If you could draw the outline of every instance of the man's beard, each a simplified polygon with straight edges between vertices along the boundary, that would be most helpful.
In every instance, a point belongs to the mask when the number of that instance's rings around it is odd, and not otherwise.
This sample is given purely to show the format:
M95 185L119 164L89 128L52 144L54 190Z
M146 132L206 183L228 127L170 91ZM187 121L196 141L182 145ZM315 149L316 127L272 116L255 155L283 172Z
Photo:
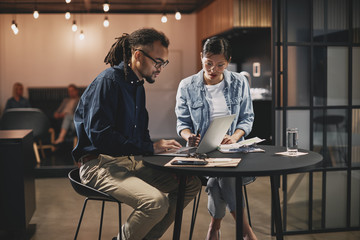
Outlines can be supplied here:
M152 77L146 76L144 78L148 83L153 84L155 81L155 79L150 78Z

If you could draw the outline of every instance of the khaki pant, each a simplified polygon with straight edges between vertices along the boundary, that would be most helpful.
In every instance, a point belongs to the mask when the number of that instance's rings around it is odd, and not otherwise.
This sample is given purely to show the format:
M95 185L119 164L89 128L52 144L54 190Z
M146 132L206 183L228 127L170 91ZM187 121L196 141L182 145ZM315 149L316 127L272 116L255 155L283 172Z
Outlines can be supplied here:
M159 239L164 233L174 220L176 209L176 205L178 189L178 181L174 175L166 172L150 168L143 165L142 161L138 161L131 157L113 157L106 155L99 155L98 158L90 161L81 166L80 171L80 175L82 182L101 191L105 192L122 202L132 207L134 210L130 215L126 222L122 227L122 237L126 240ZM194 198L201 188L201 181L196 177L189 177L185 189L185 194L184 207Z

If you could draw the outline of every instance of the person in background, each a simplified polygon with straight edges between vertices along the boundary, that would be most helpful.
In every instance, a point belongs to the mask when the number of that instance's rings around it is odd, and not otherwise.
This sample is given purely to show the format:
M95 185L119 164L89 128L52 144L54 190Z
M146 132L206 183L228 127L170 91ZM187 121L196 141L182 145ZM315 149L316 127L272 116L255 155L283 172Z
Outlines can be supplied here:
M23 84L22 84L18 82L13 85L13 97L12 97L8 99L5 108L5 112L7 109L16 108L31 108L31 106L28 100L29 99L24 98L23 95L24 89Z
M177 131L179 135L187 141L189 145L197 145L208 128L213 118L220 116L232 114L236 114L236 117L231 126L228 132L224 137L222 144L230 144L243 140L245 136L251 132L254 116L250 90L247 80L238 73L226 70L231 58L231 49L227 40L218 36L207 39L200 54L202 65L202 70L196 74L182 80L179 85L176 98ZM235 178L217 177L212 177L208 179L206 190L208 194L208 210L211 216L211 220L206 239L211 240L220 239L220 230L221 220L225 215L227 206L234 219L236 213ZM255 240L257 239L248 222L244 212L243 218L244 222L243 227L244 239L249 240ZM200 134L194 134L200 130Z
M73 119L74 111L78 103L79 99L79 90L77 86L71 83L68 87L68 98L63 99L58 109L55 111L54 115L54 119L62 121L61 126L60 132L57 139L55 140L54 144L57 145L63 143L66 135L69 130L74 130L74 126Z
M148 127L148 113L145 106L145 92L144 83L154 83L156 78L168 63L168 50L169 40L163 33L151 28L142 28L130 34L124 34L113 44L104 61L112 66L98 75L95 79L87 88L81 97L74 116L75 126L79 142L73 151L73 158L80 166L80 177L82 182L101 191L105 192L134 209L128 218L117 238L121 235L123 240L159 239L173 222L175 215L178 190L178 180L171 173L150 168L144 165L141 159L135 159L133 155L146 155L163 152L169 149L176 149L182 147L177 141L163 139L153 143L150 137ZM201 181L196 177L190 178L186 181L184 207L194 198L201 188Z

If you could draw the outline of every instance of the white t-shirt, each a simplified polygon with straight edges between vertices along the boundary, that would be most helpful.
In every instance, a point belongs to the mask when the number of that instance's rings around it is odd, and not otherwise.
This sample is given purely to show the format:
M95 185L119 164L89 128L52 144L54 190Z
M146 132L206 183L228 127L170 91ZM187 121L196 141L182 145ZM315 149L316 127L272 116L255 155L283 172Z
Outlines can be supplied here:
M206 93L206 98L210 106L210 117L211 121L212 121L214 117L222 116L227 115L229 114L229 110L226 104L226 102L223 91L225 84L224 80L221 81L221 82L215 85L205 85Z

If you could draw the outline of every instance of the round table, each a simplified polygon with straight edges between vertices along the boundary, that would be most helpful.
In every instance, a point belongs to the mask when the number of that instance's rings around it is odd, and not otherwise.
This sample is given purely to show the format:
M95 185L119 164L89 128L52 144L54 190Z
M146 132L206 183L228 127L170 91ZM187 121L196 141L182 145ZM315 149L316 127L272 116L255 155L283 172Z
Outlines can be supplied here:
M242 177L249 176L270 176L271 185L272 203L274 214L274 218L276 230L276 236L278 240L283 238L279 191L278 192L280 175L289 173L311 171L313 166L322 161L323 157L317 153L299 148L299 152L306 152L306 155L292 156L282 156L275 153L287 151L285 147L262 145L258 145L266 152L246 153L223 153L216 151L208 153L208 157L215 158L242 158L237 167L186 167L182 166L178 167L174 166L168 167L164 165L170 161L173 157L156 155L152 156L147 156L143 158L144 164L150 167L171 172L177 174L180 180L176 214L174 228L173 239L180 239L180 235L184 197L186 176L191 175L236 177L236 192L237 206L236 211L241 214L236 214L236 239L242 239L242 208L243 204L242 191Z

